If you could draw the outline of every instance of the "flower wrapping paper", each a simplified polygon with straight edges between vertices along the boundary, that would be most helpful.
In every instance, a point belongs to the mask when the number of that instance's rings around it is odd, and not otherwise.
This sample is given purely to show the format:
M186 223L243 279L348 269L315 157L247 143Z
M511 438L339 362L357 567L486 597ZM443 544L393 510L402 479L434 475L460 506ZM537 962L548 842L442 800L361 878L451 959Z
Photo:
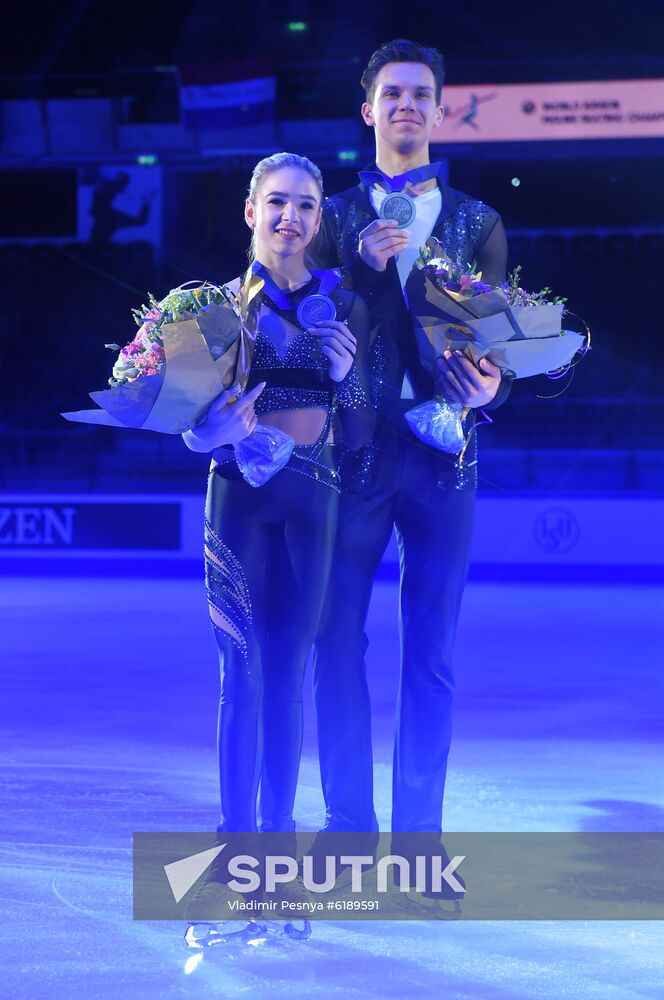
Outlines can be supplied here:
M137 366L136 376L109 389L90 393L91 398L100 408L62 413L70 421L179 434L195 427L204 419L213 401L226 389L237 383L241 390L246 385L253 352L256 312L249 308L264 284L261 278L252 278L245 286L236 281L226 288L229 298L207 305L194 315L185 313L176 321L164 322L159 331L163 345L164 361L159 371L143 375ZM236 461L245 481L255 487L261 486L288 463L295 443L291 437L276 428L259 424L249 436L233 446Z
M413 318L418 352L424 367L437 378L437 360L446 349L464 350L476 364L482 356L518 379L555 371L569 364L587 340L583 334L562 329L563 304L510 306L502 292L495 291L464 298L438 288L426 273L426 269L413 268L406 285L409 308Z
M236 381L246 384L253 345L253 334L242 322L229 302L211 305L196 315L162 325L161 332L166 362L160 372L143 376L109 389L91 392L90 397L100 408L67 412L61 414L69 421L148 430L171 434L180 434L201 422L214 399Z

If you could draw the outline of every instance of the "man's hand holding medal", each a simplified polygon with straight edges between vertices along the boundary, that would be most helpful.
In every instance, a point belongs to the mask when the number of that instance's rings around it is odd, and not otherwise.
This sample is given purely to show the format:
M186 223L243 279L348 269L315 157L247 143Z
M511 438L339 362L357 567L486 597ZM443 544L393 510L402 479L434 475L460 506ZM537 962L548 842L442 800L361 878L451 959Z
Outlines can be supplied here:
M416 216L416 206L412 192L415 186L439 176L441 172L441 163L434 163L410 170L395 177L391 177L378 169L359 172L360 180L367 185L377 183L389 192L380 205L379 218L375 220L360 233L358 251L362 260L374 270L381 272L386 269L387 261L407 249L411 235L408 230Z
M403 252L408 247L409 239L409 233L399 227L397 220L392 218L381 218L373 221L359 234L359 255L364 262L374 270L381 272L385 271L389 259Z

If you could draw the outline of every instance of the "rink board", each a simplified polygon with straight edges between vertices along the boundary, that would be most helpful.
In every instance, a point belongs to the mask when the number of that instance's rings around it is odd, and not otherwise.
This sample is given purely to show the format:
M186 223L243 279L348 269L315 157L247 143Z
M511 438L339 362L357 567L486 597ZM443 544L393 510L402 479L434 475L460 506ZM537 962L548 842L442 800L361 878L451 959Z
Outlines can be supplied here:
M193 568L202 561L204 497L188 495L84 494L6 494L0 502L0 561L8 572L16 561L38 561L64 565L69 561L98 563L100 570L115 563L154 564L184 569L187 564ZM598 567L664 567L664 534L660 529L664 516L664 498L535 497L479 497L473 548L473 564L488 567ZM394 537L385 555L384 568L394 568L399 556Z

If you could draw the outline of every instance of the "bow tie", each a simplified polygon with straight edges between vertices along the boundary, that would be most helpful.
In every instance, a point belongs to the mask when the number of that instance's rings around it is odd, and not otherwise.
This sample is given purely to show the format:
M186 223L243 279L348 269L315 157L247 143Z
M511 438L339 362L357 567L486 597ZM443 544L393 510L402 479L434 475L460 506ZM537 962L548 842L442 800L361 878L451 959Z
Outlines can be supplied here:
M435 177L440 177L442 165L439 161L409 170L404 173L391 177L378 168L365 171L360 171L358 175L361 182L366 185L370 186L377 183L387 187L390 192L400 192L408 185L414 185Z

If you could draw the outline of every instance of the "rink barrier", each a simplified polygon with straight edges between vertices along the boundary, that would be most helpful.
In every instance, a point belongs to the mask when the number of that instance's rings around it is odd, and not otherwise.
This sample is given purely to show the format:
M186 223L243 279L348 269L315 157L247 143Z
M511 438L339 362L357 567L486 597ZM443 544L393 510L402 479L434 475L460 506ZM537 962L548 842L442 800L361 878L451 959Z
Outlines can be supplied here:
M6 574L42 573L179 575L202 572L204 498L200 495L130 494L5 494L0 500L0 569ZM471 578L499 580L503 575L525 579L596 580L621 578L628 582L664 580L664 535L658 528L664 518L664 497L555 497L530 495L522 497L479 496L473 546ZM380 575L390 579L398 574L398 552L394 537L386 550Z

